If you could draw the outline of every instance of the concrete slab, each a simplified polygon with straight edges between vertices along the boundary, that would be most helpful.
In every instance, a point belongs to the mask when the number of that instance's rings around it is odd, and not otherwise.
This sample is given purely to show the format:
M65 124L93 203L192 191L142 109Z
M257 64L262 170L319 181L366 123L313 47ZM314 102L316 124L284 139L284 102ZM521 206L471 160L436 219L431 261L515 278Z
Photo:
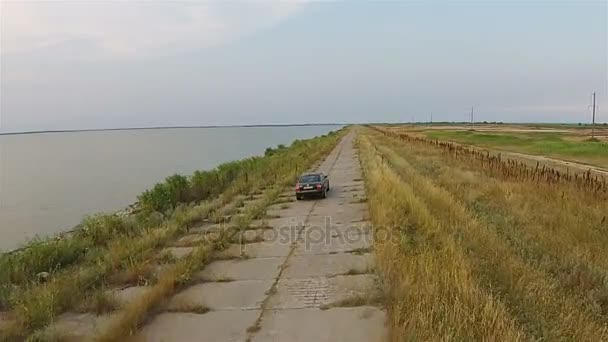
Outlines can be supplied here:
M138 337L147 342L188 342L197 341L214 342L245 341L247 337L247 328L253 325L261 312L258 310L244 310L242 311L212 311L205 314L183 313L164 313L156 316L150 324L144 327Z
M283 231L282 230L269 227L253 229L248 229L237 233L235 240L236 243L248 243L266 241L276 241L280 237L279 233Z
M336 223L337 220L331 216L319 215L315 215L311 214L307 219L305 225L303 226L308 227L329 227L333 224Z
M272 241L267 242L254 243L242 245L243 253L246 257L253 258L280 257L285 257L289 254L291 249L291 245L287 243L284 244Z
M291 309L319 307L336 303L357 296L368 296L372 297L378 291L374 275L364 274L362 275L352 275L338 276L329 278L325 277L317 277L282 279L278 281L276 293L271 296L268 305L268 309Z
M306 226L312 226L321 227L333 224L341 224L358 222L367 220L368 216L367 212L351 210L344 210L340 212L318 213L314 213L310 216Z
M201 281L236 280L262 280L275 279L278 275L281 266L286 257L274 257L272 258L257 258L241 260L240 259L232 260L221 260L215 261L210 264L203 270L195 274L193 279Z
M361 251L372 248L373 244L373 238L372 234L361 234L359 230L342 230L336 227L335 230L321 231L307 230L304 234L303 242L296 247L293 255L314 254L332 254Z
M285 257L290 253L291 245L289 244L282 244L270 241L272 242L264 242L244 244L232 244L226 249L215 254L216 259L252 258L284 257Z
M345 181L341 182L341 188L349 188L356 187L363 188L364 186L364 182L361 180L354 180L350 181Z
M268 230L269 229L250 229L238 232L234 238L234 242L237 243L244 243L259 242L259 241L264 239L264 232Z
M213 258L217 260L223 260L239 258L244 258L245 256L243 252L242 245L238 244L231 244L226 248L222 250L213 252Z
M365 190L353 190L346 193L344 194L348 197L346 198L352 198L350 199L365 197L366 195L366 194Z
M279 196L280 197L293 197L294 195L293 196L293 191L286 191L282 192Z
M271 287L274 281L272 280L243 280L245 281L222 282L215 282L199 284L190 287L174 296L168 304L167 309L172 310L176 310L187 305L197 305L208 308L214 311L221 310L260 309L262 303L266 297L266 293Z
M60 337L62 341L95 341L96 336L101 332L105 331L110 325L119 315L118 313L98 316L91 313L66 313L57 317L56 321L50 325L44 331L52 336Z
M256 226L266 226L271 227L277 229L292 228L299 227L303 226L306 219L306 215L299 215L301 216L282 217L280 218L264 219L260 221L253 221L259 225Z
M367 205L364 203L353 203L341 204L334 199L333 201L321 201L316 205L311 214L314 215L326 215L334 213L351 212L355 212L359 211L363 212L367 212Z
M199 244L203 241L205 240L205 235L201 233L202 234L192 234L186 235L180 238L175 242L174 246L181 247L193 247Z
M292 204L285 208L281 208L282 205L275 205L267 209L266 214L269 216L278 216L284 218L304 216L308 215L308 214L313 206L314 202L310 201L301 201L296 205Z
M385 313L376 307L357 307L355 308L333 308L328 310L312 309L277 310L267 311L263 318L260 331L254 336L253 341L258 342L274 341L307 342L313 341L318 342L334 342L338 341L359 342L375 342L386 341L388 337L384 327Z
M203 224L189 229L189 233L192 234L203 234L211 230L217 229L217 224L209 222L207 222Z
M354 274L369 273L373 268L373 259L370 254L358 255L350 254L316 255L306 255L294 256L289 259L288 264L283 273L283 278L297 278L321 276L332 276L345 274L349 273Z
M173 255L175 258L180 259L189 256L195 249L195 247L167 247L161 251L161 255L167 253Z

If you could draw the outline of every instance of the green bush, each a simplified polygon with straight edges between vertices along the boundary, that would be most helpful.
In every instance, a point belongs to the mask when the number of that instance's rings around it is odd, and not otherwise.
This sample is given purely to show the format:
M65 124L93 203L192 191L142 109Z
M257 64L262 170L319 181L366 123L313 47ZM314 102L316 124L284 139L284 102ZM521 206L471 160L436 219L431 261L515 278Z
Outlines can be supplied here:
M76 233L80 238L90 239L92 245L103 245L113 238L118 235L124 235L129 236L139 230L136 220L129 218L118 217L117 215L109 214L98 214L85 218L85 219Z
M47 241L37 238L28 243L28 247L14 253L0 255L0 286L8 284L22 285L33 279L41 272L52 272L61 267L69 265L80 259L85 253L90 245L90 242L86 240L70 238L64 238L56 240Z
M214 194L217 181L216 173L212 171L195 171L190 180L191 186L191 190L190 192L192 197L198 199L204 199L208 198Z
M167 178L165 182L156 184L151 190L148 190L141 194L138 198L143 210L147 212L161 212L163 213L174 209L177 204L181 202L185 202L189 200L189 194L190 188L188 179L186 177L179 175L174 175Z

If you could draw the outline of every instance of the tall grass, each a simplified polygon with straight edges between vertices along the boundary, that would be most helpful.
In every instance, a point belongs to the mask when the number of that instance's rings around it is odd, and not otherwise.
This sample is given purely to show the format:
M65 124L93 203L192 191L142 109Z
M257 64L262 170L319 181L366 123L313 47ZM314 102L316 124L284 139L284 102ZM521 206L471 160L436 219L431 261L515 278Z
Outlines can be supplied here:
M444 339L455 331L464 339L509 340L513 339L584 340L603 340L607 338L605 303L605 273L600 272L604 254L598 254L608 243L594 227L601 221L601 212L606 210L606 204L591 204L589 193L572 187L539 186L537 191L529 191L532 185L523 180L493 178L470 164L445 156L438 147L406 142L367 131L361 146L364 153L366 170L371 170L370 161L376 159L376 167L391 175L391 186L401 190L388 190L389 184L381 188L394 196L392 208L380 203L386 195L380 194L378 199L370 198L374 222L404 215L398 224L401 241L392 253L403 258L401 263L426 262L427 258L441 258L448 249L450 257L442 262L444 269L436 269L436 277L449 277L451 281L442 284L449 288L428 303L440 317L439 326L448 326L437 338ZM441 313L452 299L449 293L463 287L480 289L496 306L480 317L477 306L468 307L461 314L472 319L459 322L451 321L450 316ZM398 337L411 333L407 318L412 312L393 310L391 316L397 318L393 330ZM481 331L478 327L487 327L483 319L488 316L508 318L509 325ZM369 188L378 183L372 170L365 173ZM413 253L421 245L431 246L431 254ZM409 271L402 277L420 279L421 270ZM404 271L397 265L389 265L382 268L397 274ZM469 274L469 278L457 278L450 275L456 269ZM457 303L470 302L464 292L456 293ZM415 336L427 336L430 326L415 330ZM426 293L414 283L402 291L412 291ZM563 223L583 221L575 226L557 225L556 215ZM389 263L380 256L380 263ZM590 246L594 238L596 246Z
M581 304L596 314L605 316L608 312L608 289L605 284L608 256L604 251L608 241L608 237L605 233L608 223L605 218L607 206L605 202L597 200L586 192L568 187L558 189L537 184L500 180L475 172L474 168L467 167L446 159L442 160L441 155L428 149L415 146L397 146L398 153L412 161L411 165L421 172L428 170L428 165L436 165L433 172L427 172L428 176L457 199L489 227L493 228L512 246L513 250L523 258L552 275L566 292L577 297ZM533 187L536 191L529 191Z
M225 163L210 171L197 171L190 177L175 175L168 178L163 182L139 196L139 202L144 212L163 212L174 209L179 203L197 202L217 196L237 182L241 191L253 185L268 185L277 180L286 170L296 174L301 171L304 164L301 156L311 153L311 147L318 142L310 141L295 140L289 148L284 145L279 145L276 149L268 148L262 157L257 156L237 161ZM322 138L326 140L335 138L339 133L332 132Z
M376 259L388 293L389 324L392 341L414 340L518 340L524 336L511 315L507 312L504 303L496 300L493 295L477 284L470 270L470 262L458 247L453 237L442 233L444 226L433 217L425 203L418 198L410 187L376 154L370 142L364 139L360 142L361 154L371 216L375 227L375 241Z
M11 294L16 287L26 287L38 281L39 273L44 272L53 274L76 263L86 260L91 260L95 258L100 249L106 248L108 243L117 239L138 235L143 227L134 217L124 218L109 214L101 214L88 217L83 222L78 230L68 236L60 236L54 239L34 239L24 248L15 252L0 255L0 309L10 307Z

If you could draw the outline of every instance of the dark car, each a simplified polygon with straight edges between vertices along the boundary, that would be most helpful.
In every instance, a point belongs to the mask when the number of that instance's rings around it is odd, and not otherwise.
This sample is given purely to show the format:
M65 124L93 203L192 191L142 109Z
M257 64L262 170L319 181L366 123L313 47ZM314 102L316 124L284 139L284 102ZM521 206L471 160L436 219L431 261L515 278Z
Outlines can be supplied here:
M330 189L329 181L328 176L322 173L309 173L301 175L298 179L295 190L296 194L296 199L299 200L307 196L318 196L324 198L326 197L326 194Z

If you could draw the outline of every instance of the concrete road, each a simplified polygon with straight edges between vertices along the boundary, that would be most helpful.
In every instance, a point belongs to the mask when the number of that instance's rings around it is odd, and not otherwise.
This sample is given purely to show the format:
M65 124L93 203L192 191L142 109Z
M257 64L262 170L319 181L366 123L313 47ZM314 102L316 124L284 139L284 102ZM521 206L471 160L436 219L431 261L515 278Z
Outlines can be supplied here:
M377 303L380 292L373 270L373 256L370 252L372 244L360 167L353 144L355 133L350 131L317 169L329 174L331 190L326 199L295 201L294 193L290 191L281 196L287 203L273 205L268 211L269 218L256 222L258 229L245 232L241 244L234 244L217 256L221 259L211 263L195 277L198 282L175 296L169 301L169 310L156 316L141 332L139 338L148 341L257 341L312 341L381 341L386 339L385 313ZM210 312L202 313L188 312L179 308L194 306L210 308ZM250 239L253 233L257 238Z

